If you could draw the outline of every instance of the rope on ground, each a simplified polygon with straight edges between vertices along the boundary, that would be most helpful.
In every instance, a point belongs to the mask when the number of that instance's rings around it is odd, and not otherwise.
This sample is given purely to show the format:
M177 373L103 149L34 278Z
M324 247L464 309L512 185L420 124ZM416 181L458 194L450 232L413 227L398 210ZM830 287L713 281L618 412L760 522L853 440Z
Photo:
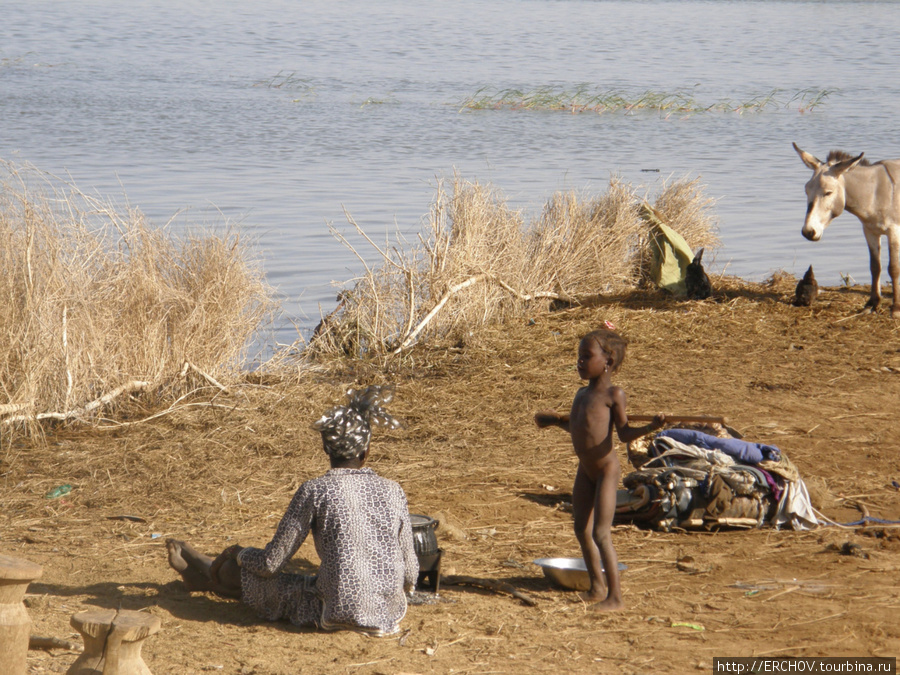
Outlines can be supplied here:
M867 516L855 521L847 523L840 523L829 518L814 508L815 514L819 520L824 521L823 526L833 526L845 528L852 528L874 524L889 526L900 526L900 520L889 520Z

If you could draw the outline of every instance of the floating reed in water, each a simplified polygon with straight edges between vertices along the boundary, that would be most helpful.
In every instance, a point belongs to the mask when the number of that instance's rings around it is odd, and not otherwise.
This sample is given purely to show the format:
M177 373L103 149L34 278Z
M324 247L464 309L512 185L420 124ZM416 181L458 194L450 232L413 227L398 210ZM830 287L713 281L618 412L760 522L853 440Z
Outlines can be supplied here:
M129 206L123 210L31 168L2 164L4 175L0 190L0 354L0 434L14 421L27 423L41 418L70 419L79 411L96 415L104 405L115 403L113 392L155 391L182 372L187 362L210 378L222 378L242 365L249 342L272 303L260 268L249 257L249 246L236 234L200 233L178 239L165 228L150 228L142 214Z
M531 224L492 187L465 181L456 176L449 192L444 181L439 182L426 228L415 243L401 240L395 246L377 246L347 214L348 220L382 257L381 266L366 265L365 272L342 292L336 309L323 318L304 354L306 358L331 355L376 356L402 352L420 340L448 339L462 343L477 339L479 328L546 309L550 302L578 303L601 294L625 292L639 286L649 272L649 229L638 213L641 200L630 185L613 178L605 195L587 198L571 191L555 194ZM709 210L712 200L704 197L697 181L681 181L664 186L656 201L656 211L694 247L715 248L718 244ZM332 228L335 236L365 261L341 233Z
M483 87L460 103L460 110L504 109L602 113L622 111L626 113L647 110L665 113L690 114L710 112L725 112L742 113L761 112L771 109L791 109L795 107L800 112L807 112L822 104L834 90L804 89L785 99L785 91L776 89L764 95L744 100L721 99L712 103L702 103L686 92L658 92L649 90L633 95L618 90L599 90L586 84L570 90L553 87L542 87L529 91L510 89L492 91Z

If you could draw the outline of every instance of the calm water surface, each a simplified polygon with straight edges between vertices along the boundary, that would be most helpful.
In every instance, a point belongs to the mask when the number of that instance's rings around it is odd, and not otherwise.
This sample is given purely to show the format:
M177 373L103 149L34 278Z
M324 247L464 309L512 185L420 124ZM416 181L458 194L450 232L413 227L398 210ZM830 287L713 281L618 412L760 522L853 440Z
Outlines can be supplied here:
M863 283L868 278L866 250L859 223L848 213L835 222L819 244L801 238L808 172L791 147L792 140L822 159L832 147L865 152L872 160L900 156L895 120L900 98L896 61L896 27L900 25L900 4L887 2L804 2L511 0L434 2L283 2L95 0L3 2L0 26L0 158L71 177L83 191L129 200L160 226L185 207L176 225L236 220L255 238L270 282L279 289L287 314L306 331L334 304L334 282L353 278L362 265L327 232L330 221L364 249L345 222L344 208L372 235L418 231L434 194L435 179L458 170L465 179L494 183L515 205L533 213L558 189L603 193L613 173L654 195L662 178L700 177L715 206L723 246L709 267L758 281L778 268L799 275L812 263L822 284L839 284L842 272ZM459 111L459 102L479 90L573 88L583 84L597 90L688 92L700 103L749 100L781 89L783 101L803 90L834 90L819 108L802 115L794 104L756 114L706 113L682 117L651 113L571 114L504 110ZM296 331L281 327L275 339L291 343Z

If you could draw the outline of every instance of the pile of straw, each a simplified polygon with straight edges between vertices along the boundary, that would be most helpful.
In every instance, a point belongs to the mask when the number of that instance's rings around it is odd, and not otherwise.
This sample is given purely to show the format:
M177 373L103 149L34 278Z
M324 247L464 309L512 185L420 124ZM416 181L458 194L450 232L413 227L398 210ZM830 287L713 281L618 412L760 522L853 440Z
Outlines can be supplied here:
M534 222L526 223L522 213L511 208L494 188L454 177L451 192L440 181L425 232L414 245L403 241L390 248L377 246L348 215L349 222L380 252L384 263L378 267L366 266L366 272L341 293L339 306L321 321L304 353L306 357L344 355L368 357L401 352L421 340L447 339L465 343L482 327L549 307L551 302L577 304L593 297L637 288L647 281L650 265L650 230L639 214L640 199L631 186L613 177L606 194L588 198L572 192L554 194ZM719 245L710 211L712 200L704 196L697 180L684 180L664 185L653 206L668 225L680 233L692 248L713 248ZM333 229L335 235L353 250L348 240Z
M250 340L270 306L270 293L259 266L248 259L249 247L235 234L217 235L208 232L179 239L166 229L151 229L140 212L130 208L120 210L34 169L3 165L4 177L0 190L0 357L0 431L44 419L64 420L91 416L123 394L139 390L156 391L189 369L210 382L241 366Z

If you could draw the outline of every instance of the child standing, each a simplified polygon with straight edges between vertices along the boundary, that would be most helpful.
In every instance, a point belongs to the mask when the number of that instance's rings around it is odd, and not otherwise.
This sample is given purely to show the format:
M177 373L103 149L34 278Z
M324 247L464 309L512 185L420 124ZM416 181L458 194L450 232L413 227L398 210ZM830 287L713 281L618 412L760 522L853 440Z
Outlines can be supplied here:
M642 427L630 427L626 413L626 394L621 388L612 385L611 378L624 360L627 342L611 328L591 331L581 339L578 350L577 370L580 377L590 383L576 392L570 414L566 415L551 411L537 413L534 418L539 427L558 426L571 434L573 446L579 462L573 488L574 526L590 578L590 590L581 596L594 610L603 611L617 610L623 606L616 553L612 545L611 532L620 473L620 464L612 446L612 430L614 425L620 441L627 443L665 425L665 415L656 415L651 423Z

